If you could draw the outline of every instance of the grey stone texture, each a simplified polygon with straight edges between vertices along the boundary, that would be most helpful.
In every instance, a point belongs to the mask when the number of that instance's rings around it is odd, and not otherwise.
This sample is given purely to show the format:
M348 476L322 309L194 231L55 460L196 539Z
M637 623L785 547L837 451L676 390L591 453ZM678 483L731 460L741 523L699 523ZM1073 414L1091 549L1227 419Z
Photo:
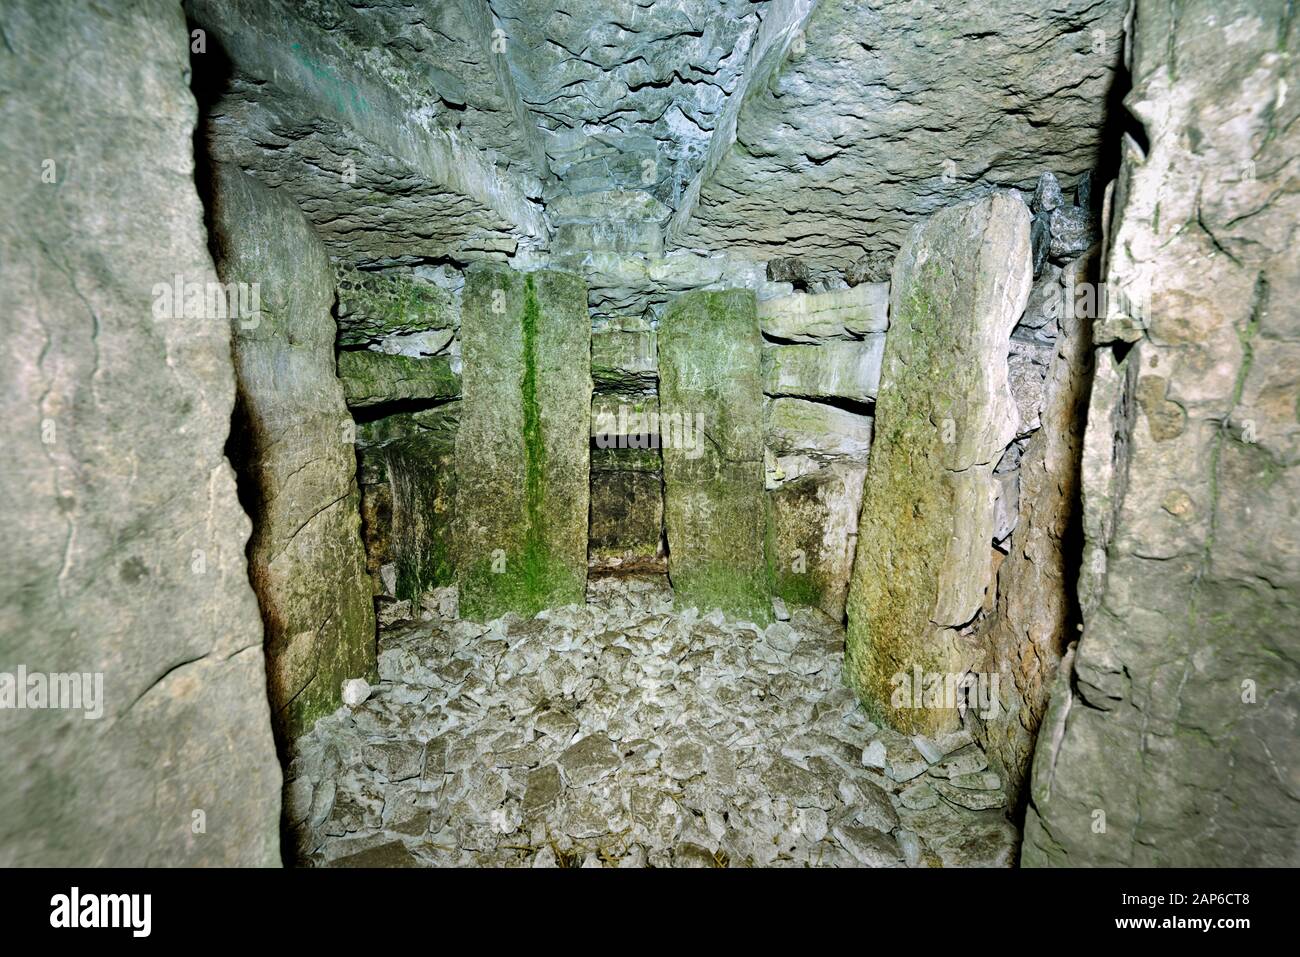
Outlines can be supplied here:
M251 577L265 621L269 692L278 732L290 736L302 733L313 721L339 707L343 681L374 674L375 616L361 535L353 421L344 403L344 389L334 373L333 275L324 247L292 200L230 164L220 163L213 168L211 206L215 259L224 283L258 284L261 314L233 322L233 350L238 397L228 450L239 477L241 500L256 518L248 551Z
M366 349L341 350L337 357L337 370L348 408L365 408L401 402L417 401L432 402L458 398L460 394L460 377L451 358L442 356L412 356L382 353Z
M765 624L772 616L764 542L764 491L761 344L754 294L746 290L687 293L673 302L659 329L660 381L660 425L670 577L681 604L707 610L715 608Z
M1300 840L1296 777L1300 715L1296 619L1300 581L1300 483L1296 372L1300 365L1300 332L1293 304L1300 290L1294 234L1300 208L1289 164L1300 148L1296 81L1292 11L1285 2L1191 2L1174 7L1138 0L1135 14L1130 108L1146 130L1147 152L1129 138L1113 198L1106 274L1110 293L1106 322L1096 325L1096 371L1082 458L1085 545L1080 582L1083 629L1073 661L1053 693L1036 752L1022 860L1024 865L1295 866ZM1092 827L1098 810L1106 816L1104 834ZM1115 344L1132 343L1118 360Z
M949 730L959 721L956 708L895 706L896 675L964 673L970 663L961 634L982 608L993 571L994 467L1017 432L1017 415L1007 376L1008 337L1026 304L1032 283L1028 208L1015 193L999 192L949 208L914 229L894 265L890 326L876 411L876 434L868 464L848 612L847 676L870 709L900 730L925 733Z
M8 538L0 606L0 694L10 698L19 666L33 674L69 674L102 675L102 693L76 707L0 710L0 866L278 866L281 773L271 735L261 624L243 553L250 525L237 500L234 474L223 455L235 393L228 321L168 301L177 281L203 292L218 282L206 244L202 207L193 182L195 105L187 85L188 49L184 18L177 4L148 0L128 6L15 0L0 7L0 166L7 211L0 224L0 340L6 357L0 375L6 449L0 480ZM206 811L206 832L194 831L195 810Z
M667 246L752 252L760 260L798 255L812 267L845 268L870 251L898 249L913 224L946 206L1002 185L1032 191L1045 162L1068 183L1097 166L1102 155L1107 97L1120 66L1125 0L1068 0L1049 7L1029 6L1015 0L921 6L910 0L819 0L802 25L801 42L788 45L772 77L748 84L731 139L715 137L710 149L725 149L698 190L698 202L679 204Z
M509 153L529 154L530 123L504 136L500 131L523 115L491 52L490 36L473 4L442 3L421 15L395 3L369 4L365 12L347 3L326 0L306 8L289 0L186 0L187 14L205 32L210 51L195 60L201 86L210 100L206 138L213 151L238 162L269 185L286 189L313 223L330 252L354 264L388 265L453 254L461 258L501 257L542 236L546 229L540 209L539 150L510 164ZM445 65L469 59L475 84L496 90L486 96L458 94L437 95L435 88L456 83ZM447 123L458 118L477 127L480 141L497 148L490 152Z

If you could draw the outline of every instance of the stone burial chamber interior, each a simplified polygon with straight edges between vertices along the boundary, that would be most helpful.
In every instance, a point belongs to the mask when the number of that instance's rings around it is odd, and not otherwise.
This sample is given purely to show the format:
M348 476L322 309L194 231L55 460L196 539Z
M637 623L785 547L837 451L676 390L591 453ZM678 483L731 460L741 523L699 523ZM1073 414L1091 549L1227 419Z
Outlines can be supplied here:
M981 0L184 0L8 0L0 5L0 295L8 555L0 593L0 864L11 865L926 867L1300 865L1300 179L1298 28L1290 0Z

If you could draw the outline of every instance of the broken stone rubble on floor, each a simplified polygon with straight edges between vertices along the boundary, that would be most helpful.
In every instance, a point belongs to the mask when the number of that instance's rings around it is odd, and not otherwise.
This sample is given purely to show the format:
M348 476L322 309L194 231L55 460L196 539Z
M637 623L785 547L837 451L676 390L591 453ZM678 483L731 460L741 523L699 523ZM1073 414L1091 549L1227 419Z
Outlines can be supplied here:
M673 607L671 592L660 578L601 578L589 583L588 605L549 610L528 621L512 615L481 625L438 615L448 588L425 595L420 620L397 622L382 631L379 659L381 683L362 705L337 711L294 744L286 785L286 810L298 859L317 866L1007 866L1018 838L1000 808L1002 794L976 778L986 765L967 735L912 739L869 723L840 678L843 632L820 613L803 609L761 631L752 624ZM881 754L884 771L864 765L864 750ZM920 782L930 789L927 801L903 797Z

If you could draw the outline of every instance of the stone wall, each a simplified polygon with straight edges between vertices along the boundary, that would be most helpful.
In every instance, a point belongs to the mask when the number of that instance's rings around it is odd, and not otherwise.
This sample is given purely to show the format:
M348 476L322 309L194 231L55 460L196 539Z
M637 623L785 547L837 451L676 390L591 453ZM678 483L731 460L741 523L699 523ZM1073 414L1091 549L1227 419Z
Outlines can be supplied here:
M1296 619L1300 606L1300 412L1298 406L1300 260L1295 253L1295 225L1300 217L1293 164L1300 142L1292 8L1285 0L1191 1L1175 6L1138 0L1131 44L1134 86L1126 102L1145 132L1146 149L1126 137L1122 170L1114 189L1107 267L1108 319L1096 327L1096 369L1083 452L1085 550L1079 588L1084 627L1071 668L1062 669L1036 749L1022 861L1025 865L1296 865L1300 700Z
M7 780L0 793L0 866L242 866L279 864L280 771L273 746L259 616L243 553L250 526L237 501L234 475L223 454L235 391L229 324L198 301L218 281L205 242L202 207L192 182L195 105L187 85L188 34L178 3L148 0L128 5L14 0L0 7L0 129L0 175L6 185L6 214L0 222L0 298L6 467L0 471L8 539L0 595L0 759ZM92 676L81 708L11 710L18 668L35 674L74 673Z
M227 163L214 168L212 196L213 239L222 280L259 288L260 314L235 320L234 351L238 398L229 451L240 478L240 497L255 521L249 551L250 573L266 626L270 695L278 729L288 738L309 730L315 720L340 706L343 681L374 674L376 633L371 583L365 574L353 440L354 427L334 363L333 276L324 247L292 200Z
M842 621L857 538L857 525L888 318L888 283L868 283L818 294L795 293L760 301L758 308L763 339L763 364L767 505L767 553L774 593L787 604L817 607L837 621Z
M346 263L335 263L338 370L348 406L357 418L356 445L367 568L380 603L380 619L410 616L419 609L426 591L454 583L452 534L455 493L454 441L459 422L460 370L460 314L463 274L446 266L360 270Z
M598 321L592 335L592 372L594 383L592 426L590 557L596 568L662 568L663 512L663 477L657 416L659 411L657 334L650 321L638 317Z

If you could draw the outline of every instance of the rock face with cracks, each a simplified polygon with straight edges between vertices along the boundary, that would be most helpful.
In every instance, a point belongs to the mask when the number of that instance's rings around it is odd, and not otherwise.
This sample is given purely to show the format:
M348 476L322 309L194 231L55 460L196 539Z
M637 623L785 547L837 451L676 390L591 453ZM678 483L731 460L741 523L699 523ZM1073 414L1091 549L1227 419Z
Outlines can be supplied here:
M230 164L215 166L212 187L213 229L218 270L224 282L259 285L261 313L236 319L233 346L238 393L230 455L239 475L241 500L258 516L249 547L250 576L261 604L265 624L270 698L280 733L296 736L339 705L343 681L374 674L375 618L360 531L359 495L352 441L353 423L344 403L344 390L334 373L333 276L324 249L293 202Z
M1300 330L1293 305L1300 291L1294 228L1300 216L1293 159L1300 147L1296 69L1292 7L1281 1L1222 3L1194 1L1176 6L1137 3L1129 108L1145 128L1147 152L1127 138L1123 169L1113 191L1107 278L1111 292L1106 322L1097 326L1097 369L1087 421L1083 462L1085 536L1080 592L1084 628L1073 660L1054 692L1036 751L1022 862L1027 865L1297 865L1297 727L1300 721L1295 620L1300 607L1299 414L1296 407ZM1104 833L1091 825L1104 813Z
M948 731L959 718L950 702L914 707L914 696L899 695L899 675L910 677L919 668L927 683L964 672L967 661L960 632L979 614L991 576L994 505L993 468L1017 430L1017 416L1006 374L1009 333L1023 311L1032 284L1028 209L1016 194L1001 192L944 210L913 230L893 269L890 325L876 410L876 436L868 465L848 611L847 674L872 711L905 731Z
M230 323L184 292L217 285L193 178L194 102L186 84L187 32L178 4L148 0L128 6L15 0L0 7L0 172L6 184L6 214L0 222L0 295L5 465L0 474L9 540L0 592L0 762L9 780L0 791L0 866L278 866L280 770L272 741L259 616L243 553L250 526L237 500L234 475L222 452L236 390L230 356ZM18 667L91 680L80 707L12 709ZM207 834L192 832L195 808L212 811Z
M698 191L698 201L679 206L669 232L669 247L754 250L757 255L801 256L817 269L844 269L868 251L899 248L913 223L946 206L998 185L1031 189L1045 164L1072 180L1100 163L1107 98L1120 64L1124 0L1073 0L1044 7L1008 0L919 4L911 0L819 0L771 82L751 84L729 142L714 138L710 151L725 149Z

